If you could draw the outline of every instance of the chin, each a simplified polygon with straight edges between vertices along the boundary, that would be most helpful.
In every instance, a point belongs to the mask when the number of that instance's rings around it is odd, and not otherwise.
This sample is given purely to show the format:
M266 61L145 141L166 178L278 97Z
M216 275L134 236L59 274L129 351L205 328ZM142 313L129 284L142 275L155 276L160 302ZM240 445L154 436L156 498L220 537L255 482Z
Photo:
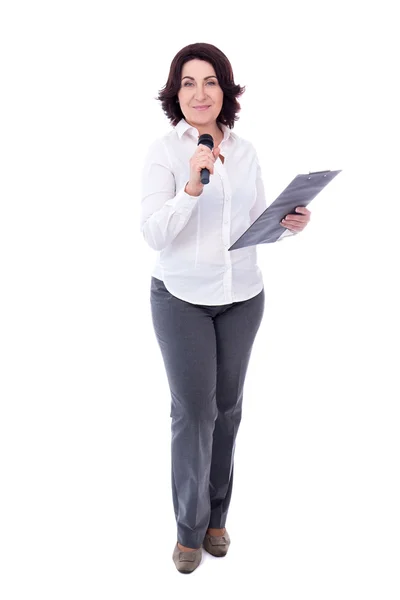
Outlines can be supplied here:
M211 122L215 121L216 117L212 114L203 114L200 112L201 113L197 113L191 117L195 120L202 122L206 122L210 121Z

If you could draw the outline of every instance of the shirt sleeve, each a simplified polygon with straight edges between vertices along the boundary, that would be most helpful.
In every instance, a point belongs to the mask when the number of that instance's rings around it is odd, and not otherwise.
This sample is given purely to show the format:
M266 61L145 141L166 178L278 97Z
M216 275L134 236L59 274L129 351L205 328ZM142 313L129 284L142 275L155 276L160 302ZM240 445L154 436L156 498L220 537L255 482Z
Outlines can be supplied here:
M265 191L263 182L262 173L257 154L253 146L257 166L256 183L256 199L250 211L250 215L251 223L254 223L257 218L265 211L267 207L265 195ZM292 236L297 234L297 232L293 232L287 229L282 226L283 231L279 238L275 241L281 241L285 237Z
M176 192L176 182L171 168L167 149L164 142L160 139L155 141L150 147L146 156L142 172L142 184L140 222L140 228L145 240L152 249L159 251L168 246L186 225L200 196L191 196L184 191L186 184Z

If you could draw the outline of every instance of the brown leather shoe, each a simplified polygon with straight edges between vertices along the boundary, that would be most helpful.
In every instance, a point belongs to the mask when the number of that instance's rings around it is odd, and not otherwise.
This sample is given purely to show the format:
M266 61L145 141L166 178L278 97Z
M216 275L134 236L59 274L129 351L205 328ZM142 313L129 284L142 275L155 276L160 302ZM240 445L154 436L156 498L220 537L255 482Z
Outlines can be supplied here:
M205 550L214 556L218 557L222 557L226 555L228 551L230 543L230 538L228 533L225 528L225 534L222 536L213 536L206 533L205 537L203 541L203 546Z
M202 547L196 550L192 551L181 551L178 546L178 543L176 543L173 554L173 560L178 571L182 573L191 573L198 567L201 562L202 558Z

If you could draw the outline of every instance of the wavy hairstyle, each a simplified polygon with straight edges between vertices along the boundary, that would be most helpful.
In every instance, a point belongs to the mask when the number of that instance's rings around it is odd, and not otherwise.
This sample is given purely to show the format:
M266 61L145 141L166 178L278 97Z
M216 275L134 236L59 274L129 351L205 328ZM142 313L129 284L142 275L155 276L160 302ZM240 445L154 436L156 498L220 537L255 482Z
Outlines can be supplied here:
M184 63L193 59L199 59L211 63L215 70L219 84L223 91L223 103L221 111L216 120L232 129L234 126L234 122L238 120L238 113L242 109L237 99L243 94L246 88L234 83L233 71L230 62L224 53L212 44L204 43L195 43L187 46L180 50L172 60L169 74L166 85L161 89L156 100L160 101L164 112L173 126L176 126L180 120L184 117L177 99L177 95L181 85L181 74Z

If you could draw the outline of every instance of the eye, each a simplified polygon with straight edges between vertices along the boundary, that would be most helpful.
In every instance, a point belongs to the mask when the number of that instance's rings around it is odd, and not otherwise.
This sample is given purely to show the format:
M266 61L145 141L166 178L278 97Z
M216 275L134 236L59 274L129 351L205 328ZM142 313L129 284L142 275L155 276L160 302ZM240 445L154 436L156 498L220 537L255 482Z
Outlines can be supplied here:
M183 86L186 87L193 85L193 83L188 81L184 83ZM216 82L214 81L208 81L207 84L211 84L211 86L215 86L216 84Z

